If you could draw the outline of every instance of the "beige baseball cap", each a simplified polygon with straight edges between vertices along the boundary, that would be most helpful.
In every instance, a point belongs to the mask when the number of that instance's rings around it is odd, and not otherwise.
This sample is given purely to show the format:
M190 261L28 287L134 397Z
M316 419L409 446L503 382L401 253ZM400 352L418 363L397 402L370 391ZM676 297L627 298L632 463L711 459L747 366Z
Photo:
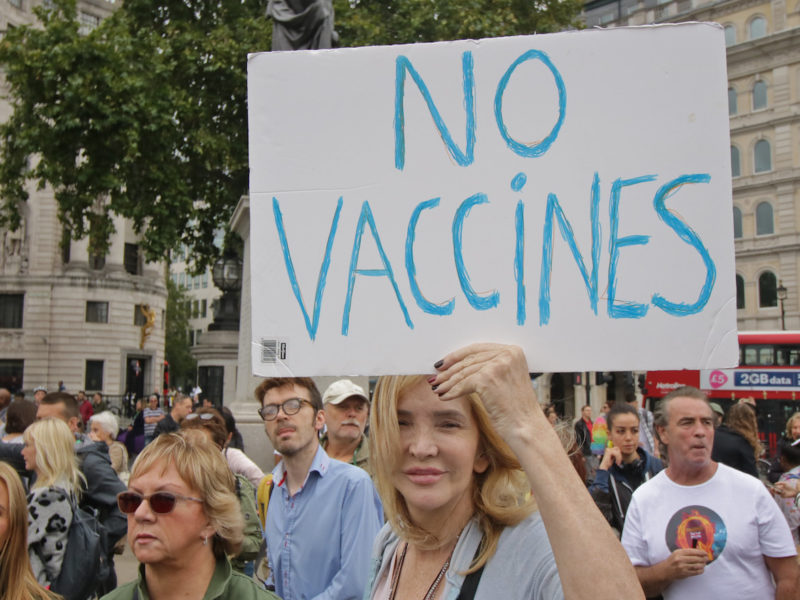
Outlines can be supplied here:
M328 386L323 395L323 404L332 404L337 405L349 398L354 396L362 398L369 403L369 399L362 387L347 379L342 379L334 382Z

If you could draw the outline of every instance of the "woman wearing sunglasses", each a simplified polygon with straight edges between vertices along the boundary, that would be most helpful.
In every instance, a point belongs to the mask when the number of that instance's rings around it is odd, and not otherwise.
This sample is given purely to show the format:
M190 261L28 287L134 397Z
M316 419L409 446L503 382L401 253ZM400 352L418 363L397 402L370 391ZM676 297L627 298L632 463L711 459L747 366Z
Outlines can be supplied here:
M75 439L67 424L58 419L48 418L35 422L26 429L23 435L24 445L22 451L26 469L37 474L28 496L28 551L35 576L41 585L48 587L59 578L67 544L68 532L73 516L70 495L79 500L83 476L78 469L78 462L75 450Z
M553 599L632 599L644 597L634 569L577 475L557 435L540 408L530 382L528 365L521 348L491 344L476 344L447 355L435 364L433 376L396 376L379 378L373 401L370 441L376 483L388 521L375 540L368 598L377 600L474 598L478 600Z
M236 554L242 540L243 518L235 492L234 478L217 447L200 430L160 435L145 448L134 463L127 491L118 495L119 509L128 516L128 540L134 554L141 564L138 580L124 585L104 596L102 600L170 600L177 597L210 600L276 600L275 596L259 587L254 581L232 570L228 556Z

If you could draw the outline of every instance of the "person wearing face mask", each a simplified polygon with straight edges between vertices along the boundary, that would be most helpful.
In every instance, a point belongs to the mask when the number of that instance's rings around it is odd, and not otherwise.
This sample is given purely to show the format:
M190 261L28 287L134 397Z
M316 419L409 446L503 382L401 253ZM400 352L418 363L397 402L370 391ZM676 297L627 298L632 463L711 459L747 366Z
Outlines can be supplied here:
M607 414L608 433L610 442L604 453L589 491L602 513L619 536L622 531L626 514L633 492L642 484L664 468L661 460L651 455L639 446L639 432L640 422L638 410L628 404L619 403L613 406Z

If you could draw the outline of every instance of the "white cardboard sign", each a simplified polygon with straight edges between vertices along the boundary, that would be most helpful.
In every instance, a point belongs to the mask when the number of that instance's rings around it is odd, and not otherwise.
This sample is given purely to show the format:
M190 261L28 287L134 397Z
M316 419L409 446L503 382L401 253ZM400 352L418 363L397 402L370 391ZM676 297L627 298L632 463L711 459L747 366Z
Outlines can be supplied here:
M725 51L722 28L712 24L682 24L415 45L253 54L248 62L253 372L260 375L312 375L426 372L446 352L476 340L523 345L532 370L547 371L714 368L734 366L738 357Z

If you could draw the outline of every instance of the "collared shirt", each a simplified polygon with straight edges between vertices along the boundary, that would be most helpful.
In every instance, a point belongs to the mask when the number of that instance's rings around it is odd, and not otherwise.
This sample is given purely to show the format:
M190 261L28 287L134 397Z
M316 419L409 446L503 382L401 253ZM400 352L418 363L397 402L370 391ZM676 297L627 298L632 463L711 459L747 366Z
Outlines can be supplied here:
M317 450L303 486L293 495L289 495L284 465L281 461L273 471L274 490L269 502L265 531L266 544L271 568L270 583L274 584L276 593L284 600L359 600L362 596L367 582L372 544L383 523L383 509L371 480L365 471L351 465L331 459L320 446Z

